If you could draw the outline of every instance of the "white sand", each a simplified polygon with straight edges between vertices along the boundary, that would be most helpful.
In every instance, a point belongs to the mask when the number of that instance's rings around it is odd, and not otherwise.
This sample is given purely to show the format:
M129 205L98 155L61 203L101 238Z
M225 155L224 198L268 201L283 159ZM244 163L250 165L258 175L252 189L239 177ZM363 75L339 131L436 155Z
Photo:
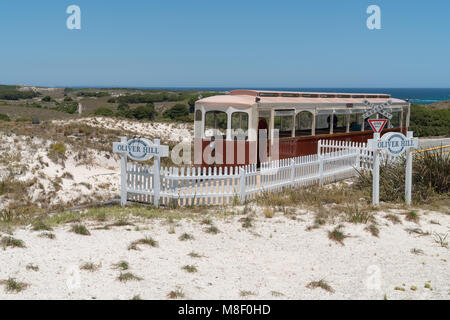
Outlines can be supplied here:
M352 237L344 239L344 246L328 240L327 231L333 228L328 225L310 232L304 229L313 222L313 214L300 212L295 221L278 214L270 220L259 214L252 229L243 229L238 216L227 218L211 217L222 232L216 235L206 234L200 222L184 219L176 227L176 234L168 234L169 225L156 219L138 225L146 231L134 231L134 227L114 227L110 230L93 230L94 225L90 224L91 236L82 236L69 232L70 225L59 227L53 232L57 235L55 240L37 237L39 233L23 229L15 230L14 237L24 240L27 248L8 248L0 251L0 279L13 277L30 285L27 289L17 294L7 293L0 287L0 299L128 299L138 294L144 299L164 299L171 290L181 288L188 299L241 299L240 290L251 291L256 294L245 298L258 299L383 299L385 293L388 299L450 299L449 249L441 247L435 242L433 236L419 236L410 234L404 229L419 227L428 232L449 233L450 216L434 212L422 213L420 225L402 220L404 224L394 225L379 214L380 236L376 238L365 231L363 225L346 224L344 231ZM110 266L121 260L129 261L131 273L143 277L142 281L119 282L116 277L121 273ZM129 243L150 234L159 244L159 248L141 246L141 251L126 250ZM309 282L325 279L336 292L331 294L319 288L313 289L305 288ZM83 262L101 263L100 269L93 272L78 269ZM188 273L180 268L187 264L197 266L198 273ZM195 239L191 241L181 241L177 238L184 232L194 235ZM29 262L39 266L39 271L25 270ZM202 254L203 258L193 258L187 255L192 251ZM414 247L424 251L424 255L417 255L410 252ZM428 280L433 290L423 287ZM396 286L405 288L405 292L394 290ZM273 296L273 290L284 295L279 297ZM431 220L438 221L440 225L430 224ZM417 291L411 291L410 286L417 286Z
M191 142L193 135L193 124L183 123L171 123L149 122L142 122L131 120L121 120L112 118L98 117L91 118L84 118L73 120L54 120L53 123L61 125L67 125L73 123L82 123L94 127L98 127L115 130L122 130L134 133L138 136L144 137L152 139L157 138L164 142L180 142L184 141Z
M26 182L36 179L35 183L30 187L26 196L39 207L42 202L52 205L65 204L72 202L81 203L94 201L107 200L119 196L119 179L120 173L118 156L111 153L90 149L85 149L80 153L67 144L67 159L63 162L56 163L47 157L51 145L55 141L21 136L0 134L0 159L4 160L0 165L0 180L7 179L11 174L16 180ZM0 199L0 210L8 206L12 200L3 195ZM59 182L60 189L56 190L53 182ZM20 200L25 201L25 197Z

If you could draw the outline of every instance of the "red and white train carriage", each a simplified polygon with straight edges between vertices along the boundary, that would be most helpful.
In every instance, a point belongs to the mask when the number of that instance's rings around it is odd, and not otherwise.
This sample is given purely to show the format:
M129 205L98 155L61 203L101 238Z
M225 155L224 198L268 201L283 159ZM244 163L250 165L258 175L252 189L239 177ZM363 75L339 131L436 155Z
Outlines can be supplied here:
M409 124L410 108L408 101L393 98L387 94L298 92L243 90L234 90L225 95L218 95L198 100L195 107L194 164L204 166L230 166L259 163L263 161L308 155L317 153L317 141L326 139L363 142L372 137L372 131L363 115L370 108L364 102L379 104L391 101L387 109L394 115L382 132L399 131L406 133Z

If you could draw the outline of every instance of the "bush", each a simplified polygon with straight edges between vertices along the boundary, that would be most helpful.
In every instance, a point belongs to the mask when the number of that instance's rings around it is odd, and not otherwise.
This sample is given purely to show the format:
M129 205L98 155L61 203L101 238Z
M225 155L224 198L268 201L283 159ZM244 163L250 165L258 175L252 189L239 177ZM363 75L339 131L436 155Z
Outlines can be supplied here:
M107 92L88 92L82 91L77 94L77 95L81 97L104 97L109 96L111 95Z
M74 100L70 97L68 96L67 96L64 98L64 102L70 102Z
M415 105L411 105L410 126L410 130L414 131L414 135L419 137L428 136L450 136L450 109L430 109L423 106Z
M23 91L19 91L17 86L10 86L0 85L0 99L9 100L30 99L31 99L39 95L40 94L31 90Z
M416 203L426 202L438 195L448 196L450 189L450 156L447 154L430 152L422 154L413 159L412 190L412 198ZM380 167L380 200L388 202L404 201L405 183L405 169L406 163L405 158L395 162L383 163ZM372 189L372 176L371 172L365 173L360 172L359 178L356 184L356 188Z
M101 108L97 108L94 113L97 116L112 116L114 114L113 110L107 107L99 107Z
M74 114L76 113L78 109L78 105L77 102L69 102L65 103L57 103L57 108L56 106L55 110L68 113L70 114Z
M49 96L45 96L45 97L41 99L41 101L46 102L51 102L53 99Z
M63 143L59 142L58 142L50 145L50 147L48 155L49 158L55 161L61 160L65 160L66 158L66 153L67 149L65 145Z
M153 104L151 103L148 104L144 106L140 106L132 110L134 118L139 119L139 120L146 119L153 120L155 117L157 113L156 112Z
M129 110L130 108L128 104L126 103L120 103L118 107L118 110L122 111L125 110Z
M163 114L164 117L169 118L173 120L185 120L186 118L189 114L189 109L186 105L182 104L176 104L176 105L165 111Z
M0 113L0 120L5 121L9 121L7 122L11 121L10 117L8 115Z

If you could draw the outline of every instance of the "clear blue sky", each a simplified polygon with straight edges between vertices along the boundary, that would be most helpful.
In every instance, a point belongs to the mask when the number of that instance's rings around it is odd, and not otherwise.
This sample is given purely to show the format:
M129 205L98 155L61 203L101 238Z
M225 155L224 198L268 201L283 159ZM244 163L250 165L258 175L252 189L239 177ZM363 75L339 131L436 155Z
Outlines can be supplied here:
M450 87L450 0L419 1L415 0L332 0L288 1L242 0L238 1L196 0L130 0L126 1L86 0L39 0L0 0L0 83L65 86L234 87ZM366 8L372 4L380 5L382 15L382 30L369 31L366 26ZM80 5L82 13L82 30L66 29L66 8L72 4Z

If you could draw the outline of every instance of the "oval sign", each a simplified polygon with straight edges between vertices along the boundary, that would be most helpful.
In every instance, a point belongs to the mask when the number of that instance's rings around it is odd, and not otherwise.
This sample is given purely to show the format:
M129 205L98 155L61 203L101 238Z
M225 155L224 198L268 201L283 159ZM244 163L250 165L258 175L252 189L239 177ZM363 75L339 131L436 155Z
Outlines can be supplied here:
M138 139L133 139L128 141L127 144L127 153L129 158L133 160L140 161L144 161L152 158L153 154L154 155L151 151L153 146L152 142L147 139L143 138L136 138Z
M390 132L382 136L381 141L378 142L378 148L386 150L390 154L394 156L398 156L404 153L407 147L413 147L414 143L411 139L407 139L402 133L396 132Z

